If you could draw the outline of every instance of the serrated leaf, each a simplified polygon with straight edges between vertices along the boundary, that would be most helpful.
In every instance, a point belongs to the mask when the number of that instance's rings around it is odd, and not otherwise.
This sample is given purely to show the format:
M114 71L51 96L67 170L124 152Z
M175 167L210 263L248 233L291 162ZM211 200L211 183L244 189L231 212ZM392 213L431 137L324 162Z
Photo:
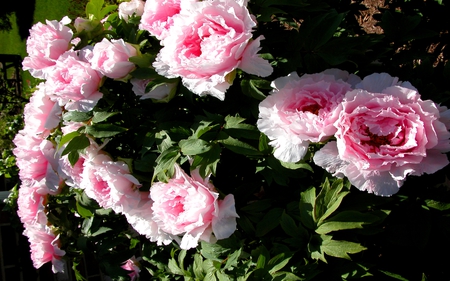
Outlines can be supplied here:
M201 280L203 280L204 277L202 265L203 263L203 257L198 253L194 254L193 270L194 274L195 277Z
M178 265L175 259L171 258L168 263L168 267L171 273L178 275L184 275L184 271L178 267Z
M221 147L217 144L215 144L210 147L210 150L202 154L195 155L193 161L191 165L191 169L193 169L198 168L200 173L201 178L205 178L210 175L215 175L216 173L217 165L220 159Z
M369 213L362 213L357 211L353 211L343 211L321 223L316 230L316 233L321 234L326 234L330 232L335 231L350 229L358 229L363 228L363 225L373 223L380 220L379 216L372 215Z
M157 165L156 166L154 170L154 174L152 180L153 181L156 177L160 181L166 182L173 176L174 172L174 166L178 158L181 156L177 147L172 147L165 150L160 154L156 160Z
M316 192L314 187L310 187L305 191L301 193L300 204L299 202L300 214L300 219L304 226L310 229L315 229L314 211L314 207L316 203Z
M254 147L244 142L227 135L228 134L222 133L221 132L222 137L221 138L218 142L222 143L226 148L238 154L255 156L260 155L262 155L260 151L259 151Z
M280 161L281 165L286 168L289 169L293 170L300 169L305 169L310 171L313 172L313 170L311 166L309 164L302 162L295 163L287 162Z
M223 266L223 270L225 270L235 266L238 264L238 258L240 257L242 250L242 248L241 248L237 250L230 255L228 257L224 267Z
M188 139L186 140L182 140L179 142L179 146L181 150L181 152L185 155L195 155L204 153L210 150L212 148L211 147L208 142L205 141L201 139Z
M94 112L93 118L92 119L92 123L98 123L102 122L106 120L110 117L115 115L119 113L117 112Z
M351 260L350 256L347 254L355 254L367 249L367 248L358 243L353 242L336 240L332 240L330 236L321 236L324 237L328 237L325 239L323 239L322 243L321 248L323 252L330 256Z
M112 124L94 124L90 126L86 126L85 130L85 134L86 133L96 138L104 138L111 137L126 131L128 129Z
M314 215L315 221L319 224L332 214L340 205L343 199L349 192L349 185L344 185L344 181L341 179L336 179L331 186L327 178L323 185L322 189L317 197L315 204L314 211Z

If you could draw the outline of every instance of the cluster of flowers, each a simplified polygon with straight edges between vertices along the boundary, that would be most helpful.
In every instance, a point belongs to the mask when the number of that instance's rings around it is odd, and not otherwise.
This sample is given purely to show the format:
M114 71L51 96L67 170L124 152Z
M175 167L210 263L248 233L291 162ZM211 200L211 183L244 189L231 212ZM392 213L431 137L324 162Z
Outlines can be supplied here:
M126 163L114 160L103 148L106 143L99 145L91 137L89 146L73 166L63 152L67 144L54 143L52 135L59 131L64 135L76 132L84 123L62 121L62 114L72 111L85 112L91 111L103 96L99 89L106 78L132 82L134 92L144 98L163 99L175 89L176 83L166 85L148 93L144 91L148 80L131 79L129 73L137 67L128 58L141 55L139 49L121 39L105 39L93 45L75 51L74 46L81 41L67 25L72 21L66 17L60 21L49 21L45 24L38 23L32 27L27 43L28 56L23 60L23 68L30 71L33 76L45 80L31 98L24 111L25 126L14 139L16 156L22 183L19 194L19 215L25 227L25 233L31 244L32 258L36 268L52 260L54 273L63 270L60 259L65 253L59 247L58 240L47 220L45 207L48 194L57 194L63 184L82 189L103 208L109 208L124 215L137 232L160 244L167 244L176 239L182 249L196 248L199 239L211 242L231 236L236 227L236 213L232 193L219 200L219 194L207 178L201 178L197 171L192 171L192 177L188 176L179 166L175 166L175 175L168 183L156 182L149 192L141 192L139 182L131 173ZM252 30L257 24L247 9L245 1L224 0L210 1L149 1L145 2L133 0L119 5L119 16L126 20L131 16L142 16L140 27L159 39L163 47L159 53L153 65L156 71L167 78L180 77L187 88L199 95L210 94L222 100L234 77L237 67L249 73L266 76L271 74L272 66L257 55L262 37L252 40ZM79 32L93 28L92 21L77 17L74 23L75 30Z
M149 80L132 79L130 73L137 67L129 58L141 56L139 48L120 39L104 38L100 42L75 50L74 46L80 41L69 26L70 19L65 18L61 21L50 21L33 26L27 45L28 56L22 64L34 77L44 79L25 108L25 127L15 138L15 153L22 183L19 192L19 215L25 227L25 235L29 238L35 268L51 260L55 273L64 270L60 258L65 254L58 244L58 239L46 217L46 197L59 193L63 185L81 189L101 206L124 215L136 231L160 245L177 241L183 249L195 248L200 240L213 242L230 236L236 230L236 213L233 194L229 194L222 199L208 177L202 178L196 169L188 175L176 163L174 177L167 182L155 182L148 192L139 190L141 185L125 162L115 160L104 148L108 143L97 144L94 137L89 138L89 144L74 165L70 164L69 155L63 153L67 143L55 142L55 135L77 134L84 123L63 121L62 114L73 111L84 112L92 111L104 94L99 90L106 79L114 79L133 84L133 91L142 98L163 99L176 92L177 83L171 83L146 91ZM331 69L321 73L298 76L295 72L272 82L273 91L259 106L258 129L268 136L274 149L274 156L283 162L298 162L306 155L310 143L326 143L314 156L314 162L338 177L346 176L357 188L381 195L393 195L403 183L407 175L433 173L449 163L444 153L450 151L450 110L429 101L423 101L415 88L408 82L401 82L387 74L373 74L362 79L345 71ZM126 21L135 16L141 16L139 28L147 31L158 40L162 46L152 65L158 74L167 78L180 78L185 87L199 96L210 95L222 100L234 80L236 69L255 75L265 77L272 73L272 66L258 55L262 35L254 40L251 34L257 22L247 9L247 0L172 0L132 1L119 4L119 17ZM74 21L74 28L78 33L93 28L91 20L79 18Z
M323 143L328 141L313 157L313 162L337 177L347 177L354 186L361 190L383 196L395 194L402 185L408 175L421 175L425 173L431 174L445 167L449 162L445 152L450 151L450 110L429 100L422 100L416 88L408 82L402 82L386 73L375 73L367 76L362 80L357 76L338 69L330 69L321 73L304 75L299 77L295 72L272 82L273 91L259 106L260 113L257 125L260 131L268 136L274 149L274 156L283 162L296 162L302 159L307 152L310 143Z

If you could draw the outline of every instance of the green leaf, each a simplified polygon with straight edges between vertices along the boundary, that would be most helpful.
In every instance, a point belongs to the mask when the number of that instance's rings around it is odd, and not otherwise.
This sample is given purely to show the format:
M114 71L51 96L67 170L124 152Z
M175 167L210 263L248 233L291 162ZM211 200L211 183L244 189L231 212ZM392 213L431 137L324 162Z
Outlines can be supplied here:
M388 276L397 280L404 281L410 281L410 279L405 278L398 274L383 270L379 269L378 271L382 273L387 276Z
M77 201L76 204L77 212L80 216L84 218L88 218L93 216L93 213L88 209L83 206Z
M130 74L133 78L142 79L154 79L162 77L152 68L136 68L135 70L130 73Z
M112 228L106 227L99 227L95 232L91 233L90 237L91 236L93 237L103 234L112 230Z
M310 171L313 172L313 171L312 167L308 164L304 162L299 162L295 163L287 162L280 161L281 165L286 168L289 169L294 170L301 169L305 169Z
M426 206L437 210L442 211L449 210L450 208L450 203L438 201L430 199L426 199L428 200L425 200Z
M334 10L331 10L327 13L322 13L315 17L309 20L305 20L305 21L300 28L300 36L303 38L305 46L308 51L313 51L318 49L332 38L340 24L345 17L345 13L338 13Z
M201 139L188 139L186 140L182 140L179 142L179 146L181 150L181 152L185 155L195 155L204 153L210 150L212 148L211 147L208 142L205 141Z
M174 274L179 275L184 275L184 271L179 267L175 259L173 259L173 258L169 260L168 265L169 271Z
M94 112L93 118L92 119L92 123L98 123L102 122L106 120L110 117L115 115L119 113L117 112Z
M229 255L227 259L224 268L223 266L223 270L229 269L229 268L237 266L238 262L238 258L240 257L242 250L242 248L241 248L237 250L230 255Z
M82 150L90 145L90 143L89 138L88 138L84 135L80 135L72 138L68 143L66 147L63 151L61 155L63 156L69 153L73 152L77 152L80 150Z
M155 55L153 54L147 53L137 56L131 57L130 56L129 61L133 63L141 68L146 68L151 67L153 62L155 58Z
M355 254L367 249L358 243L353 242L336 240L332 240L332 236L322 235L323 240L321 246L321 250L328 255L335 257L340 258L351 260L350 256L347 254Z
M216 173L217 165L220 159L221 147L217 144L215 144L210 147L210 150L204 153L197 155L194 156L194 159L191 165L191 169L199 168L200 175L203 179L210 175L215 175Z
M245 94L258 100L264 100L266 97L266 95L261 91L257 88L256 84L253 80L249 79L243 79L241 82L241 88L244 94Z
M203 280L205 276L204 277L202 265L203 263L203 257L198 253L197 253L195 254L194 255L193 269L194 275L195 277L201 280Z
M260 135L260 133L256 126L248 124L242 123L245 119L240 117L232 116L226 116L225 119L226 122L224 126L224 131L228 134L236 138L259 139Z
M280 270L287 265L292 256L289 256L285 258L285 253L280 253L274 257L268 262L267 267L270 268L268 272L272 275L276 272Z
M63 114L63 119L64 121L83 122L89 120L92 116L92 112L84 112L74 111L70 111Z
M316 203L316 194L315 187L310 187L305 191L301 193L301 197L299 205L300 211L300 219L304 226L310 229L314 230L316 225L315 223L314 214L314 207Z
M126 131L128 129L112 124L94 124L90 126L86 126L85 133L86 133L96 138L104 138L111 137Z
M270 231L279 225L280 221L280 219L283 213L283 209L281 208L273 208L266 213L262 219L256 226L256 235L257 237L261 237L265 235Z
M174 172L174 166L178 158L181 156L179 151L177 147L172 147L165 150L160 154L156 160L157 165L156 166L154 170L154 173L152 181L156 178L160 181L166 182L173 176Z
M227 135L226 133L221 132L221 139L217 141L221 143L222 143L226 148L238 154L248 155L255 156L262 155L260 151L259 151L254 147L246 143Z
M316 233L321 234L326 234L330 232L335 231L350 229L358 229L363 228L363 225L373 223L379 221L380 219L378 216L372 215L369 213L363 213L356 211L349 210L351 211L343 211L321 223L316 230Z
M90 0L86 5L86 10L85 8L87 18L90 18L90 15L96 16L94 17L100 20L101 18L102 20L101 14L101 10L103 6L104 2L104 0Z
M58 148L60 148L65 144L72 140L74 138L81 135L79 132L75 131L72 132L63 136L62 137L58 145Z
M315 204L314 211L314 215L315 221L319 224L332 214L340 205L343 199L349 192L350 184L344 185L343 179L336 179L331 186L327 178L323 185L322 189L317 197Z

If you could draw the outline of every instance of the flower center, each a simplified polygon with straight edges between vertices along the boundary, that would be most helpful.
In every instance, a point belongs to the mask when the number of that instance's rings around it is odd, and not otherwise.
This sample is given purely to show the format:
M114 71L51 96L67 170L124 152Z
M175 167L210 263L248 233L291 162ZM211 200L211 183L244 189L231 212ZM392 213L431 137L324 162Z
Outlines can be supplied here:
M379 147L383 145L387 145L391 143L389 135L384 136L375 134L371 132L370 132L369 128L366 128L365 131L366 135L371 139L367 140L364 140L360 142L364 145L367 145L375 147Z
M311 104L306 106L302 108L301 107L301 111L306 112L310 112L316 115L318 115L320 109L321 109L320 105L316 103L317 104Z

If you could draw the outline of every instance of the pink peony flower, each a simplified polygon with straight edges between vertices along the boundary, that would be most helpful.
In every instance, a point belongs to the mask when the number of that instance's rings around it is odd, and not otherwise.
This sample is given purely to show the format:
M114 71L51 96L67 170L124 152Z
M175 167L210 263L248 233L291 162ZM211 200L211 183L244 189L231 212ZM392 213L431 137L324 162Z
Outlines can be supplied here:
M62 110L60 106L50 99L49 95L46 92L46 88L44 83L41 83L31 97L29 103L25 105L24 111L24 115L25 131L30 135L39 135L43 138L47 137L53 129L58 126L61 119Z
M356 85L357 89L347 93L342 104L342 110L335 124L337 129L336 140L328 143L314 155L314 162L336 176L342 177L346 176L355 187L377 195L388 196L395 194L402 185L408 175L421 175L425 173L431 174L446 166L449 162L444 152L450 151L450 139L449 126L440 121L441 115L449 115L448 110L438 106L430 100L422 100L417 90L408 83L400 83L397 78L392 77L385 73L375 73L364 78L360 84Z
M334 124L338 117L341 102L346 92L352 89L350 84L344 81L351 79L357 81L357 77L344 71L328 70L328 71L311 75L307 74L300 77L294 72L285 77L279 78L272 82L273 92L259 104L259 118L257 122L257 128L271 140L270 145L275 148L274 155L277 159L286 162L296 162L302 159L306 153L310 142L322 142L333 136L336 131Z
M234 198L232 194L227 195L223 201L218 199L219 195L215 190L214 186L210 183L208 178L202 179L195 170L192 174L191 178L176 164L174 177L167 183L160 182L153 184L150 190L150 197L154 201L152 206L153 214L153 219L157 224L161 230L171 235L183 235L180 244L181 249L189 249L197 246L199 240L212 242L216 239L223 239L228 237L236 230L236 219L237 216L234 205Z
M123 213L127 219L128 223L140 234L146 236L151 242L155 242L159 245L167 245L171 243L173 239L177 240L177 236L172 237L172 236L162 231L155 222L151 219L153 216L153 212L152 208L153 201L149 197L150 192L139 192L141 198L138 204L137 204L132 208L123 211Z
M139 263L135 257L133 255L133 257L127 260L121 267L126 270L131 272L127 275L129 275L131 280L132 281L136 280L139 276L140 271Z
M97 153L99 154L87 156L83 164L83 170L80 184L80 188L84 189L87 195L98 202L100 206L106 209L111 208L117 213L126 212L126 211L139 203L140 197L139 190L136 188L141 185L136 178L132 176L127 165L123 162L114 162L107 154Z
M140 29L149 31L151 35L155 37L160 40L167 36L168 29L173 25L173 17L179 13L181 9L180 4L181 0L154 0L152 1L146 1L145 4L143 13L141 18L141 22L139 26Z
M47 91L52 93L51 98L56 101L57 101L60 106L64 106L66 110L72 111L74 110L86 112L92 110L100 98L104 95L98 91L102 77L100 73L93 69L91 67L87 62L81 61L78 57L76 52L70 51L61 56L57 61L52 71L49 72L46 84Z
M144 5L145 5L144 1L140 0L132 0L128 2L123 2L119 4L118 11L119 17L123 19L127 22L128 22L128 18L134 15L137 16L141 16L144 12Z
M29 70L31 75L37 78L46 79L46 73L55 63L60 56L71 48L70 42L71 42L73 34L72 30L66 26L70 21L69 17L65 17L59 22L55 20L45 22L48 24L38 23L33 26L30 31L30 35L27 40L27 52L29 56L24 58L23 63L23 70Z
M54 194L58 193L59 187L60 179L56 172L57 168L57 162L55 158L55 151L54 144L50 141L32 135L28 135L25 130L21 130L15 137L13 141L16 147L14 148L13 152L16 158L16 164L19 169L19 176L22 181L37 181L47 187L47 193Z
M166 83L157 85L153 88L146 92L146 88L148 84L153 80L149 79L138 79L134 78L129 81L133 84L132 90L136 95L141 96L140 98L141 100L145 99L149 99L149 98L157 100L163 100L173 95L179 82L170 83Z
M47 218L45 213L45 209L44 202L47 196L39 193L42 193L42 188L39 184L39 182L33 181L24 181L19 189L19 193L17 201L18 209L17 213L21 221L25 226L38 224L39 225L47 225Z
M226 0L214 0L212 1L181 1L181 12L173 18L173 25L162 41L163 47L160 51L153 65L158 74L170 78L181 77L183 83L190 91L201 96L206 95L211 95L221 100L225 99L225 92L229 87L234 78L233 71L238 68L248 73L266 77L271 74L272 68L269 63L258 56L260 37L252 41L252 29L257 25L247 9L244 1Z
M129 58L137 55L137 51L133 46L125 42L121 39L108 41L105 37L103 40L95 45L92 51L92 57L89 59L93 69L97 70L107 77L115 79L123 78L129 74L135 67L133 63L129 61Z
M65 251L60 249L59 242L59 234L57 237L48 226L40 226L38 227L29 227L25 229L24 234L28 238L30 245L31 258L33 262L33 266L37 269L47 262L52 262L52 269L54 273L60 272L64 272L64 264L61 260L61 257L65 255Z

